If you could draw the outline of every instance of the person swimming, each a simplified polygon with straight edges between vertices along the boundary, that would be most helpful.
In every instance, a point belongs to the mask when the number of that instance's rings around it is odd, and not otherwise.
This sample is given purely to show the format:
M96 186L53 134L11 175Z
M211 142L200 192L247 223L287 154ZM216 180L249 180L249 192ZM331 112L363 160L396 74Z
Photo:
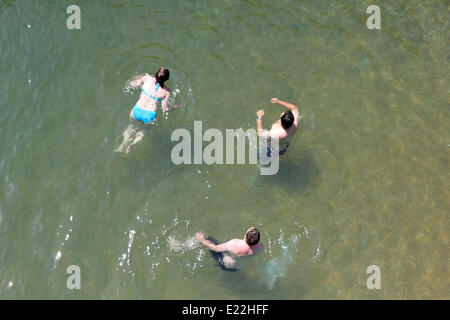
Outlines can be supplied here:
M302 118L302 117L299 113L297 106L280 100L276 98L272 98L270 103L277 103L289 109L281 113L279 120L273 123L270 130L264 130L262 126L262 118L264 115L264 110L259 110L257 113L257 132L258 136L265 138L270 142L270 139L278 139L279 143L278 150L276 150L272 147L268 146L267 153L269 158L275 151L279 156L285 154L298 128L299 122Z
M169 101L171 90L164 83L170 79L170 73L168 69L164 67L160 67L156 72L154 76L147 74L139 75L132 79L129 83L130 88L141 88L141 93L139 99L130 112L130 118L138 123L130 124L123 134L123 142L115 151L128 153L133 145L139 142L144 136L149 124L154 124L156 117L157 103L161 102L162 111L167 112L181 107L176 105L169 107Z
M247 230L243 239L233 239L227 242L220 244L215 240L202 232L197 232L196 237L198 241L209 249L214 259L218 262L218 266L225 271L237 271L243 268L248 261L248 258L261 252L265 249L260 239L260 233L256 228L252 227Z

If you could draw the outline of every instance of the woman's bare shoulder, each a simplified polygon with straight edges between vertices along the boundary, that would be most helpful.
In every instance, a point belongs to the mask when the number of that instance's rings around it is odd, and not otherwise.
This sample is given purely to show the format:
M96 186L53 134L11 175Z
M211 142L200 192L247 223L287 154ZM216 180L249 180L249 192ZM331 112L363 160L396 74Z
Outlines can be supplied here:
M164 92L165 90L166 95L170 95L171 91L171 89L169 87L165 86L163 88Z

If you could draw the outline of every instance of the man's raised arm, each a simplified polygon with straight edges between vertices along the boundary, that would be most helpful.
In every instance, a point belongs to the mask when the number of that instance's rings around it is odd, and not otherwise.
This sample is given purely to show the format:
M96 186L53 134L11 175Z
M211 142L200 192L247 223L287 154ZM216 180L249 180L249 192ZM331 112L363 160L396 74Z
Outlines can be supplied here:
M273 103L279 104L291 110L292 111L297 111L298 113L298 107L290 103L282 101L277 98L272 98L271 101Z
M256 121L257 129L257 134L258 136L266 138L266 139L270 137L270 135L268 131L263 129L262 122L262 118L264 115L264 110L260 110L256 113L257 115Z

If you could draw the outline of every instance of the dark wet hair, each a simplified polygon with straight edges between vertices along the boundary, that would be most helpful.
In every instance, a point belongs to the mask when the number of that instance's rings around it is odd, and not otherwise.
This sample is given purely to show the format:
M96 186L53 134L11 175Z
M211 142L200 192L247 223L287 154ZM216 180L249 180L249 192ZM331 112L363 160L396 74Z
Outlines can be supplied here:
M155 76L157 83L159 83L161 87L165 87L164 86L165 81L169 80L170 74L169 70L164 67L161 67L156 71Z
M245 236L245 240L247 244L251 246L255 245L259 242L260 238L260 234L258 230L255 228L251 228L246 234Z
M287 130L288 129L291 127L294 122L294 116L291 110L286 110L282 115L280 119L281 119L281 124L283 128Z

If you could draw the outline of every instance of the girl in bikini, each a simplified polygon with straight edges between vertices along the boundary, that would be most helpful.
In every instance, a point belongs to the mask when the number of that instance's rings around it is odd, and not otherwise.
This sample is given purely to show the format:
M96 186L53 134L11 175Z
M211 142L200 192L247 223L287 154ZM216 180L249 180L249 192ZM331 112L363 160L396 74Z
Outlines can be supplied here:
M137 126L130 124L123 134L124 139L122 143L115 151L122 152L129 153L131 146L139 142L144 136L148 125L154 123L156 117L157 103L161 102L163 112L178 108L176 105L169 107L170 90L171 89L165 86L165 82L169 80L170 74L169 70L164 67L160 67L152 77L148 74L140 75L131 80L129 83L130 88L137 88L141 87L141 93L139 99L133 108L130 113L130 118L145 125L143 128L136 128Z

